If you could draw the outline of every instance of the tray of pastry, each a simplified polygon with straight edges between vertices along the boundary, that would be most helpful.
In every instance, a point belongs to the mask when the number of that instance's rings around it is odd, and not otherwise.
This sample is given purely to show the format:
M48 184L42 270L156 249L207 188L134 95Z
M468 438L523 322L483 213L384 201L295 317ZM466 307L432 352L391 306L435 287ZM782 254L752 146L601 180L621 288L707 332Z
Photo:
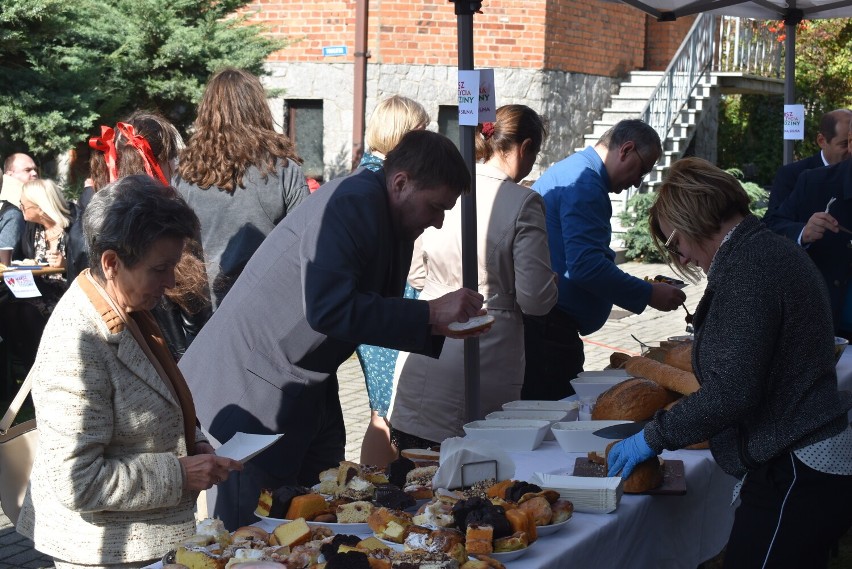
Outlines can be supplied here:
M656 488L642 492L639 494L658 495L685 495L687 491L684 465L681 460L671 460L665 459L662 464L663 474L663 481L662 485ZM577 457L575 462L573 476L600 477L606 477L605 465L592 462L586 457Z

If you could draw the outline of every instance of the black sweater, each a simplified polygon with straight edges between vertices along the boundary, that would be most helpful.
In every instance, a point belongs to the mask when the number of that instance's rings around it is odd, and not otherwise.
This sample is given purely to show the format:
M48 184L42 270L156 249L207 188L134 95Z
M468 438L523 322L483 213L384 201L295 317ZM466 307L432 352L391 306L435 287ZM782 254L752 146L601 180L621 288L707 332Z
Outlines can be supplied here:
M786 451L795 450L837 434L847 426L846 412L852 405L852 394L837 390L831 310L824 281L806 254L795 244L767 229L757 218L748 215L733 232L730 239L720 247L710 271L707 287L695 313L695 341L692 364L702 388L668 411L660 411L644 430L647 443L655 450L676 449L708 439L714 458L723 470L738 477Z

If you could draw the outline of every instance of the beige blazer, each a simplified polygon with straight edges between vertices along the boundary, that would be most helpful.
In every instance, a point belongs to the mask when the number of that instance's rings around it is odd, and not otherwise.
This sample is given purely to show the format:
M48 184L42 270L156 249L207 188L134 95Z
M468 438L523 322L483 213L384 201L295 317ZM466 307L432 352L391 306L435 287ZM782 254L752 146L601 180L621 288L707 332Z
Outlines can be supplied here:
M478 282L479 292L487 298L497 295L486 307L496 320L490 332L480 337L481 387L481 408L484 414L499 409L504 402L518 399L523 382L525 361L522 314L541 315L548 312L557 301L557 285L551 268L545 221L544 202L539 194L512 181L500 170L488 165L476 164L476 183ZM439 442L450 436L462 435L465 416L463 357L463 340L447 339L439 359L401 352L395 370L396 391L390 414L392 426L404 432ZM425 272L421 301L433 299L462 287L461 220L461 200L447 213L442 229L428 228L420 238L419 255L412 260L411 273Z
M34 367L32 391L40 439L28 491L18 523L17 531L34 540L36 549L66 562L81 564L105 564L148 560L161 556L176 543L194 534L193 510L196 496L183 490L182 471L177 457L187 455L181 408L134 338L121 325L109 327L75 281L56 307L44 331Z

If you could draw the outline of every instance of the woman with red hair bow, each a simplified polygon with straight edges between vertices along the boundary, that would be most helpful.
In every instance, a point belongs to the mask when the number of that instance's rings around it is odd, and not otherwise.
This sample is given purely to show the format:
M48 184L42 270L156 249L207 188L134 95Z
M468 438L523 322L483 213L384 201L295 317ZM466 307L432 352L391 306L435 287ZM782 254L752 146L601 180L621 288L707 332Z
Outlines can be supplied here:
M94 149L90 161L92 185L95 192L111 182L129 175L146 174L166 186L170 186L170 180L177 170L178 153L183 144L177 129L163 117L154 113L136 112L113 128L101 126L101 136L90 138L90 146ZM152 311L175 359L179 359L211 314L209 294L201 247L197 237L189 241L175 270L176 286L166 292L162 300Z

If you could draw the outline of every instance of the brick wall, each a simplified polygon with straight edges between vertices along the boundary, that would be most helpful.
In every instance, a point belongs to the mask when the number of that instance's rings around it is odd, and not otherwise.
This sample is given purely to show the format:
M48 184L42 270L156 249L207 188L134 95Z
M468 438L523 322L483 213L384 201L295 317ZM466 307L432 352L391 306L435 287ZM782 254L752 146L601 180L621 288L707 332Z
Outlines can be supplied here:
M642 68L644 60L645 24L645 15L638 10L626 5L595 0L580 2L568 0L548 0L548 8L546 32L546 53L543 68L613 77L625 75L629 71Z
M638 10L626 5L598 0L489 0L483 3L482 14L474 15L474 61L476 67L493 67L543 69L616 77L645 66L646 17ZM456 66L458 61L457 21L452 3L445 0L370 0L368 47L372 56L369 63ZM250 22L262 24L274 37L291 39L292 45L270 57L271 61L326 62L353 62L356 0L255 0L245 10ZM346 56L327 58L322 57L322 46L345 45L349 48ZM679 43L672 38L678 33L666 31L668 41ZM658 47L661 55L669 45L664 42Z
M690 16L677 19L673 22L658 22L652 18L647 18L645 69L651 71L664 71L672 59L681 43L689 31L697 16Z

